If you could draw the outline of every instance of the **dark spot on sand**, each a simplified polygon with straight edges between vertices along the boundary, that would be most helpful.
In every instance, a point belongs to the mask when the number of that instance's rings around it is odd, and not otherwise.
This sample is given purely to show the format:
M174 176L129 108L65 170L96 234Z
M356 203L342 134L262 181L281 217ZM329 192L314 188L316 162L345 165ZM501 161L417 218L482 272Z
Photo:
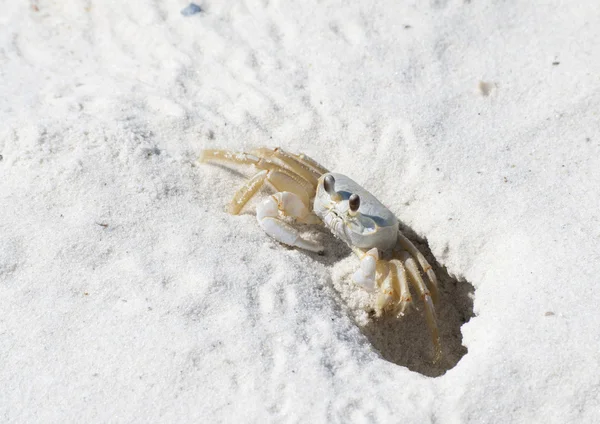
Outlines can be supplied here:
M199 13L203 11L201 7L198 5L194 3L190 3L188 6L181 10L181 14L184 16L190 16Z

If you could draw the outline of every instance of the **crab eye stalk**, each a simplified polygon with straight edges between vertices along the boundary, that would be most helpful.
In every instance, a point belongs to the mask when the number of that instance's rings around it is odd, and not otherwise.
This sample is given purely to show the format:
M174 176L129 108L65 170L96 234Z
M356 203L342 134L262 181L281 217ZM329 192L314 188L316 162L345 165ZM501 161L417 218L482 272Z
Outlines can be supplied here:
M324 178L323 183L323 185L325 190L330 196L334 196L338 193L335 192L335 179L332 175L328 175Z
M349 204L350 212L353 216L354 215L356 214L360 206L360 197L356 194L352 194L349 198Z
M328 193L330 197L334 202L338 202L342 200L342 198L340 194L335 190L335 178L330 174L329 174L325 176L323 180L323 184L324 190Z

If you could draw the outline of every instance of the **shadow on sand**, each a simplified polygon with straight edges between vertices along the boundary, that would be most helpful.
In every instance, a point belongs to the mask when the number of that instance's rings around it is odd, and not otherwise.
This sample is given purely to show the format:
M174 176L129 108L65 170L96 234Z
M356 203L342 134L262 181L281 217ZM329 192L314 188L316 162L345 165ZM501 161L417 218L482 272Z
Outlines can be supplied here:
M414 310L401 319L393 317L386 317L372 320L361 330L380 354L386 360L427 376L435 377L442 375L448 370L454 367L468 351L462 344L461 326L473 317L473 302L472 297L474 289L470 283L452 278L433 256L426 240L420 238L409 228L401 224L401 230L415 245L424 255L432 266L437 276L440 290L440 298L436 309L443 353L443 359L437 364L432 363L432 349L430 336L425 321L422 310Z
M400 229L424 255L432 266L438 278L440 297L436 310L443 353L443 359L437 364L432 363L433 350L430 335L420 302L403 317L384 316L370 319L367 325L358 327L383 359L429 377L437 377L454 367L468 351L462 344L461 326L474 316L472 299L474 288L470 283L451 277L443 266L441 266L433 256L426 240L419 238L411 228L401 224ZM323 256L315 256L315 260L331 266L338 261L353 253L345 244L331 235L322 234L327 254ZM352 317L337 290L340 307ZM324 234L329 232L323 228Z

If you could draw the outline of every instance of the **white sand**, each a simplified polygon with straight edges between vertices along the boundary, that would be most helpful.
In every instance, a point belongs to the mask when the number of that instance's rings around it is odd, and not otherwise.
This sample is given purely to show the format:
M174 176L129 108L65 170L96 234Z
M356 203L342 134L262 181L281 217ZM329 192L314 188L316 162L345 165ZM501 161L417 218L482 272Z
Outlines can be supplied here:
M203 13L183 17L186 1L2 2L0 23L0 422L299 422L588 423L600 421L600 224L599 220L600 146L600 2L468 1L304 2L206 1ZM203 147L244 149L264 145L304 152L362 183L429 244L434 257L449 271L439 312L447 359L438 370L427 363L428 336L418 312L399 323L379 322L360 330L362 293L350 284L348 275L358 264L345 247L320 231L329 253L323 257L285 248L267 237L256 224L252 207L240 217L226 214L226 204L244 177L216 166L200 166L194 161ZM474 287L474 318L461 327L470 314L469 283Z

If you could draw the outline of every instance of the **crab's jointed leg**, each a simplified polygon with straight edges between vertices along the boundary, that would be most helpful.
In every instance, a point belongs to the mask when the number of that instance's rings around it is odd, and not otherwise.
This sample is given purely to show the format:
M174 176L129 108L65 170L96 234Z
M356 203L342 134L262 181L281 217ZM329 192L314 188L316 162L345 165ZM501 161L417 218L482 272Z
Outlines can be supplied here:
M261 170L237 191L230 205L229 211L233 214L239 214L245 205L259 190L265 182L270 183L278 192L285 191L293 192L300 197L308 208L310 201L314 194L317 180L313 176L313 171L303 167L297 161L291 163L285 159L292 156L278 149L273 150L263 148L255 150L255 154L241 153L224 150L203 150L200 158L201 162L216 161L222 161L240 164L250 164ZM282 163L277 163L263 156L279 158ZM303 175L310 176L310 180L304 177Z
M400 261L396 259L392 259L390 262L390 272L394 290L398 295L399 298L396 303L394 310L397 316L403 316L407 308L412 304L412 300L408 283L405 268Z
M431 266L420 251L418 250L410 240L399 231L398 234L398 243L402 248L408 252L418 261L422 268L424 273L427 275L429 282L428 286L431 292L431 295L434 303L437 304L438 299L439 295L438 290L437 278Z
M261 170L274 171L285 174L291 179L295 180L300 185L305 189L303 190L313 196L316 185L306 179L299 174L288 164L280 164L261 156L261 150L257 151L258 155L250 154L242 152L234 152L223 150L208 149L203 151L199 159L201 162L222 161L240 164L250 164Z
M285 222L281 220L279 216L280 212L286 216L292 217L304 223L314 223L316 216L310 212L300 197L293 193L289 192L279 192L266 198L257 208L257 219L260 225L267 234L281 243L315 252L319 252L323 251L323 247L318 243L308 240L302 238L297 230Z
M309 209L311 200L314 196L319 175L315 167L294 155L285 152L280 149L259 148L250 154L234 152L223 150L203 150L200 160L205 162L217 160L241 164L250 164L261 170L242 186L236 193L230 205L230 213L239 214L243 207L260 189L266 181L278 192L268 197L257 206L257 219L261 227L269 235L282 243L312 251L319 252L324 249L320 244L302 238L297 230L279 218L280 214L293 218L303 223L312 224L320 222L319 218Z
M307 165L315 169L318 173L323 174L330 172L316 161L308 156L304 154L291 154L295 157Z
M386 308L392 303L397 295L394 291L394 282L392 272L387 272L387 276L381 282L379 289L379 293L376 300L376 316L381 316ZM389 271L388 261L380 261L378 265L385 265L387 271Z
M413 303L409 285L409 281L423 301L427 325L429 329L434 347L434 363L439 362L442 356L441 345L433 297L433 291L428 288L420 274L417 262L419 258L415 259L411 253L404 250L395 250L395 259L387 260L380 259L377 248L373 248L365 253L356 247L354 251L360 258L360 267L353 275L353 281L369 291L374 290L377 286L378 292L375 308L376 315L380 316L387 307L398 316L402 316ZM421 253L417 251L421 256L423 260L418 262L423 266L423 261L428 265ZM410 241L406 239L412 248L416 250ZM431 286L434 290L438 287L432 284Z
M322 174L307 163L305 163L294 155L286 152L278 148L274 149L264 148L260 148L252 152L260 157L269 158L276 158L298 175L316 187L318 179Z
M263 170L256 174L241 187L235 194L229 205L229 212L234 215L238 215L246 203L260 190L268 176L269 171Z
M278 191L288 191L293 193L300 197L305 205L309 205L310 195L302 185L288 175L279 171L270 171L264 170L257 173L238 190L230 203L229 212L235 215L239 214L245 205L260 189L263 185L265 181L269 183Z
M424 305L426 321L430 331L432 340L434 347L434 362L438 362L441 358L441 346L438 327L437 326L437 319L431 293L422 279L416 263L413 257L407 251L403 251L399 253L400 260L406 270L410 280L421 298L422 298Z
M316 161L304 154L295 154L284 151L279 148L272 149L268 148L260 148L253 151L260 156L272 157L276 157L285 162L300 164L300 166L307 169L314 174L317 178L324 174L330 172Z

